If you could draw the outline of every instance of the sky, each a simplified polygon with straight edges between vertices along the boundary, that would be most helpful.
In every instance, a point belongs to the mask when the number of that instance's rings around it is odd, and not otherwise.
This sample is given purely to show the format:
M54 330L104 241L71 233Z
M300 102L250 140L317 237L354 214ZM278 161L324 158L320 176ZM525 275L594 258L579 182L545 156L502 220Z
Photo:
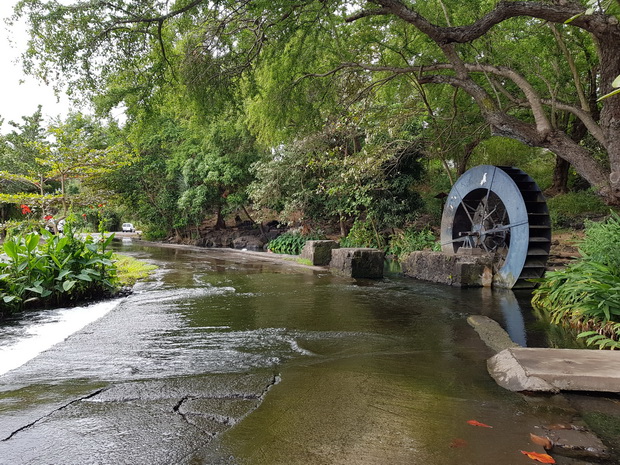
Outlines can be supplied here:
M7 133L13 128L7 124L10 120L21 122L21 116L31 116L37 109L37 105L41 104L43 113L47 120L58 116L65 117L69 111L70 105L66 98L61 98L59 103L51 87L47 86L31 77L26 77L21 70L21 65L15 62L21 52L25 50L27 35L24 26L8 30L4 20L12 14L12 9L18 0L0 0L0 118L4 119L4 123L0 128L0 132ZM16 42L12 47L10 41ZM20 84L21 79L26 82Z

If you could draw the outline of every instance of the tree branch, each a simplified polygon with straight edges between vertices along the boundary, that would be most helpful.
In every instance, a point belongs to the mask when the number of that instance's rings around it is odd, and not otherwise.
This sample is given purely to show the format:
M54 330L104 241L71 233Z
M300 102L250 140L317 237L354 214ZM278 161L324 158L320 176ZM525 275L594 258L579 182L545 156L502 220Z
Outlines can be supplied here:
M580 119L592 135L603 147L607 147L607 142L602 130L590 113L578 107L554 100L542 99L542 103L548 105L553 105L556 109L569 112L573 114Z
M585 8L572 2L567 4L547 3L532 1L500 1L495 8L473 23L469 25L453 27L441 27L433 24L414 9L406 5L400 0L368 0L372 3L379 5L381 8L377 10L369 10L377 14L382 10L399 17L417 28L438 44L457 43L467 43L479 38L485 34L494 26L499 24L508 19L522 16L535 18L555 23L563 23L572 18L570 24L588 31L599 37L608 30L612 25L606 15L596 13L585 16ZM358 19L367 15L353 15L349 20Z
M377 9L367 10L363 10L353 15L346 18L345 21L348 22L353 22L359 19L366 17L382 15L385 15L390 13L389 9L385 8L379 8Z

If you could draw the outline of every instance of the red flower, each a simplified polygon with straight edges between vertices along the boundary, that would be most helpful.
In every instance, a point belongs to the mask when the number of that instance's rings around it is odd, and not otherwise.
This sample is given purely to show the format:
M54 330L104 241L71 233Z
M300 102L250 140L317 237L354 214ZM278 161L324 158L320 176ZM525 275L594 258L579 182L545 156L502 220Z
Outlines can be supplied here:
M81 215L84 217L85 219L87 215L85 213Z
M45 217L44 215L44 220L47 221L51 220L52 218L53 220L53 216L51 215L46 215Z
M20 207L22 211L22 214L27 215L25 214L31 213L31 210L28 205L22 204Z

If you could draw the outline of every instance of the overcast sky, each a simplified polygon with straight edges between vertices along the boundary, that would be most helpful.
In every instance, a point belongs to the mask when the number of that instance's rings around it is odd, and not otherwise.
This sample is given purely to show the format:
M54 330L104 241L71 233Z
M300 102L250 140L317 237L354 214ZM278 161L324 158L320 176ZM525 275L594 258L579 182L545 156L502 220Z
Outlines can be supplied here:
M21 70L21 66L15 62L20 53L24 51L27 37L24 26L8 30L3 20L11 15L13 6L19 0L0 0L0 51L0 117L4 119L4 123L0 129L4 133L9 132L11 128L7 122L11 120L21 123L21 117L31 115L36 111L38 103L42 105L42 109L47 118L59 116L65 117L70 107L65 98L58 102L51 87L47 87L33 78L24 76ZM15 42L14 46L10 45L11 41ZM20 84L21 79L26 82Z

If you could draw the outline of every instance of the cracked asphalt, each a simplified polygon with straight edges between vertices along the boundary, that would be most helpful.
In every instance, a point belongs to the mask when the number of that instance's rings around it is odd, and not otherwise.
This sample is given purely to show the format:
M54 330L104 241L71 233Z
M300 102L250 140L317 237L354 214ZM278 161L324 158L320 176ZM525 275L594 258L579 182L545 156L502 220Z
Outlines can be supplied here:
M64 403L48 404L40 396L36 401L40 406L28 412L31 421L11 431L10 423L2 421L0 448L0 464L154 464L193 463L195 459L214 437L232 427L256 408L262 401L269 388L277 382L277 376L246 374L221 376L208 375L162 380L121 383L98 389ZM22 412L15 417L14 427L24 417ZM59 385L54 388L59 395Z

